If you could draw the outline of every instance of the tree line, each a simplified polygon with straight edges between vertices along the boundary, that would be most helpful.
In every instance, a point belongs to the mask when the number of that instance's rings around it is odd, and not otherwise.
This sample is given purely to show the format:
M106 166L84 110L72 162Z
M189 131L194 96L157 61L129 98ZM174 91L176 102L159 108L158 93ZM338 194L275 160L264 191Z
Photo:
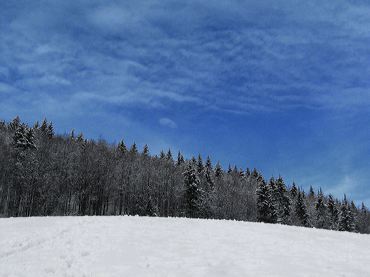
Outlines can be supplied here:
M265 222L365 233L370 233L370 214L364 204L358 207L345 196L339 200L330 195L325 195L320 188L316 193L311 186L307 193L295 184L287 186L281 176L266 181L261 173L255 169L242 170L231 166L225 171L219 163L213 164L208 156L204 162L201 156L185 159L180 152L174 157L171 150L152 156L147 145L140 151L135 144L128 147L123 140L116 144L110 144L103 140L86 140L82 133L76 135L74 131L65 135L55 135L53 124L45 119L40 125L37 121L31 128L17 117L10 122L0 121L0 217L66 215L130 215L224 219Z

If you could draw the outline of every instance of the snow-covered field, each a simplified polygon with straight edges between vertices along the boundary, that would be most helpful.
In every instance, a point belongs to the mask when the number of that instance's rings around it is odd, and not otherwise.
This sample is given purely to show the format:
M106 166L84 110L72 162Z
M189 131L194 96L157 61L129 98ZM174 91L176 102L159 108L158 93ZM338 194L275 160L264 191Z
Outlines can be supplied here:
M125 276L129 277L150 276L187 276L191 277L200 276L295 276L357 276L370 277L370 235L364 235L275 225L229 221L204 220L171 218L124 217L68 217L20 218L0 219L0 276Z

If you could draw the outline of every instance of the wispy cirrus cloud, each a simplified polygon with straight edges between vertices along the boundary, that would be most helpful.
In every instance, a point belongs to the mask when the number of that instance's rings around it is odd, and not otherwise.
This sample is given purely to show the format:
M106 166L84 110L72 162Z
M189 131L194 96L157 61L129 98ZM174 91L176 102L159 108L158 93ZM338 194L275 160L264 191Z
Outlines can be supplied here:
M160 118L159 121L160 125L171 128L177 128L177 124L172 120L169 118Z
M361 108L370 104L368 77L370 72L370 67L366 61L370 54L367 46L370 40L370 8L365 2L352 4L346 1L337 1L329 4L320 2L286 1L277 5L270 1L262 3L233 1L225 5L220 1L211 1L206 5L199 1L192 1L182 4L165 1L151 1L144 3L129 2L122 4L116 2L106 3L77 1L66 3L46 3L40 6L25 2L2 4L3 18L1 30L4 38L1 43L2 63L7 73L2 75L2 80L22 90L37 92L51 90L62 90L72 94L76 91L84 91L91 94L90 99L122 99L117 104L147 104L153 107L166 107L166 101L193 102L201 107L211 108L222 111L234 110L234 112L271 111L295 107L337 109Z

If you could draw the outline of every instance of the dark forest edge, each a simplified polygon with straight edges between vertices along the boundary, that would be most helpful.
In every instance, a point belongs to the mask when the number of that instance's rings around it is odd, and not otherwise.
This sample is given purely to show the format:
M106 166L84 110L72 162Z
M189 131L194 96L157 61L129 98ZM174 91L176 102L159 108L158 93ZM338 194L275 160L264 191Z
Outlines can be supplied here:
M101 140L97 141L85 139L82 133L76 136L73 131L68 135L55 135L52 123L45 119L40 125L37 121L32 128L17 117L9 123L0 121L0 217L67 215L135 215L225 219L274 223L364 233L370 233L370 214L364 204L358 207L345 196L340 200L324 194L320 188L317 192L311 187L308 193L294 183L288 187L281 176L265 181L261 173L254 169L241 170L236 167L224 171L218 162L214 167L209 156L204 163L201 156L187 160L180 152L175 159L169 149L167 153L162 151L159 156L150 154L146 144L141 152L134 143L128 149L123 140L116 145Z

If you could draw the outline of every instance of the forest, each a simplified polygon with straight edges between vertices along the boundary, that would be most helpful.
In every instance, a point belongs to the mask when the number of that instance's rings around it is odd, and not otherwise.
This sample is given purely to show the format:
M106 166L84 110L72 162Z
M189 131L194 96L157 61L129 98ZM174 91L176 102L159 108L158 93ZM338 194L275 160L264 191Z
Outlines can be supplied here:
M266 180L257 169L241 169L235 166L224 169L219 162L213 163L209 157L203 160L202 156L192 157L185 157L179 152L174 155L170 150L163 151L158 155L152 155L147 144L140 150L135 143L128 147L122 139L117 145L101 140L85 139L82 133L77 134L73 131L64 135L55 134L53 124L45 119L29 127L17 117L10 122L0 121L0 217L58 216L75 215L128 215L222 219L272 223L310 227L353 232L370 233L370 213L363 203L359 206L345 196L341 199L323 193L322 189L310 187L307 192L295 183L286 185L281 175Z

